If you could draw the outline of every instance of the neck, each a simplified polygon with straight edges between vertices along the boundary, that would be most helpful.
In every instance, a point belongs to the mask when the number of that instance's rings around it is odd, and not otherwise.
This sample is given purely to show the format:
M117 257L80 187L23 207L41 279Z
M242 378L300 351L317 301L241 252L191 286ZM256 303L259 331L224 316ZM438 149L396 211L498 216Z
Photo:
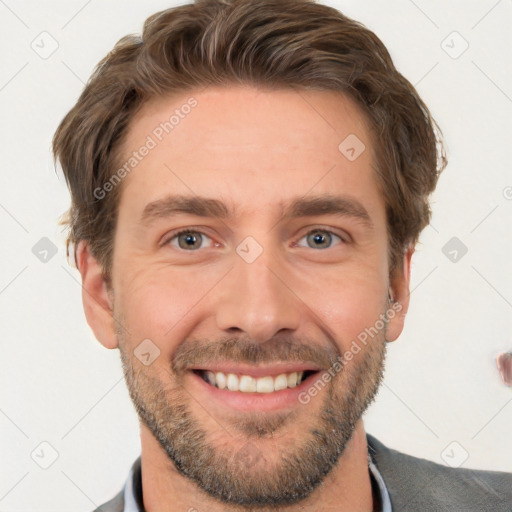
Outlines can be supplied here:
M145 425L141 425L141 440L142 450L141 459L143 496L145 511L150 512L166 512L172 510L178 512L202 511L217 512L241 512L246 509L236 506L230 506L220 502L200 491L195 483L178 472L173 463ZM343 512L372 512L373 506L372 489L368 465L366 436L362 420L359 420L353 434L337 464L311 496L293 505L278 507L282 512L291 512L307 510L315 510ZM257 512L266 512L267 509L259 508ZM274 507L267 510L275 510Z

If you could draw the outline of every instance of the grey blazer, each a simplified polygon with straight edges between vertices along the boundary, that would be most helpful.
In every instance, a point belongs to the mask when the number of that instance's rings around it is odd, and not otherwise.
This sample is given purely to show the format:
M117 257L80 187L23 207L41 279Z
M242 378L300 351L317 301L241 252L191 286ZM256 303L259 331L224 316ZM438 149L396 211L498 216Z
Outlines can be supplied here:
M410 456L386 447L371 435L367 434L369 452L387 487L391 500L393 512L512 512L512 473L476 470L462 468L454 469L423 459ZM93 512L123 512L124 505L123 490L116 496ZM140 458L134 462L134 468L140 472Z

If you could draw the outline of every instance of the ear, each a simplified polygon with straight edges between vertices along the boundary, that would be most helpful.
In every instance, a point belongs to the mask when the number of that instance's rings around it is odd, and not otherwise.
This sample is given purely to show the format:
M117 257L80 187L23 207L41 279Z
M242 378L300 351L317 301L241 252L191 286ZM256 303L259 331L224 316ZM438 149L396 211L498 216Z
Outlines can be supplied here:
M101 266L91 252L89 246L86 242L82 241L78 244L76 251L76 263L82 279L82 298L86 319L94 334L98 341L107 348L112 349L117 348L118 343L113 314L113 301L111 292L104 277Z
M410 282L411 260L415 248L411 245L406 251L403 257L402 266L398 265L390 277L390 295L393 300L388 310L388 316L389 320L387 325L386 334L386 341L391 342L396 340L402 332L404 326L405 318L409 306L410 292Z

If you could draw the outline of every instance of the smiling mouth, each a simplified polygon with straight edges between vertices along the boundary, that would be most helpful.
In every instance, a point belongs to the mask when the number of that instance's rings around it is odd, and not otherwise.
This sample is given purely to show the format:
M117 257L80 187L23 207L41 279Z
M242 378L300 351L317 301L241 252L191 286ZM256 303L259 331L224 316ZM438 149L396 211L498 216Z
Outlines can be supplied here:
M298 386L311 376L320 372L314 370L296 371L285 373L281 373L275 376L269 375L258 377L254 377L249 375L206 370L193 370L194 373L199 376L210 385L219 389L235 392L250 393L258 393L267 394L286 389L294 388Z

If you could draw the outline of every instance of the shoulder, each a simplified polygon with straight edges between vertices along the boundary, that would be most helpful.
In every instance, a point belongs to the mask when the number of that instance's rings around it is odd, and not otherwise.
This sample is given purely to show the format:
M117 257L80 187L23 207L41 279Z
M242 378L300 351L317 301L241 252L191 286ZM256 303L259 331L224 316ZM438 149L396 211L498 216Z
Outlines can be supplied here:
M93 512L123 512L124 508L124 490L122 490L112 499L94 510Z
M423 459L408 455L387 447L371 435L367 434L369 452L388 489L394 512L403 512L411 510L467 512L473 511L484 512L510 512L512 508L512 473L466 469L467 468L451 468Z
M144 510L142 495L141 462L141 457L139 456L134 462L131 467L129 473L122 490L113 498L96 509L92 512L124 512L125 508L130 511Z

